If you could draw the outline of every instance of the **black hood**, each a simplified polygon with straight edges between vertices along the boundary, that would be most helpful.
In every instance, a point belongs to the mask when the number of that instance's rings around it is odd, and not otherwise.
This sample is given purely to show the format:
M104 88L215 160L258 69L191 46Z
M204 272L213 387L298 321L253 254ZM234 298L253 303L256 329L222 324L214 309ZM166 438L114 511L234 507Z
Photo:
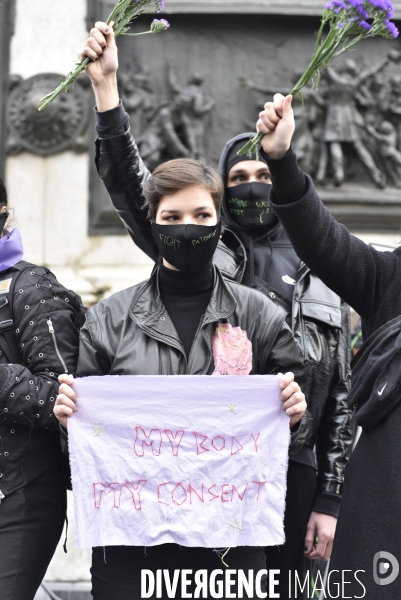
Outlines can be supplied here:
M240 140L244 144L248 141L250 137L256 134L251 132L246 132L236 136L228 141L225 146L220 157L218 169L223 181L225 187L226 187L229 169L228 164L234 150ZM249 233L246 232L230 217L227 205L226 196L224 194L222 205L221 219L223 224L231 229L248 237ZM247 160L245 156L243 160ZM260 232L258 236L262 235Z

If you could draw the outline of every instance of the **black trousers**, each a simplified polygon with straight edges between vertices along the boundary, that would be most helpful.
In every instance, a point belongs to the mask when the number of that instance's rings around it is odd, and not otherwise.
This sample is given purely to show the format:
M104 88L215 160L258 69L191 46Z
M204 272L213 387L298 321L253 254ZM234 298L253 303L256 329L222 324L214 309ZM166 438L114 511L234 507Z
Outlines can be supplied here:
M223 564L219 555L210 548L193 548L183 547L176 544L163 544L146 548L140 547L114 546L93 548L92 561L92 595L95 600L138 600L144 597L141 592L141 570L150 570L154 573L159 569L168 569L170 573L170 581L172 581L175 569L191 569L193 574L187 578L194 581L194 570L207 569L209 575L211 571L219 569L223 572L216 579L223 579L227 568ZM242 569L248 577L248 570L253 569L255 578L259 571L265 569L265 560L264 549L260 547L239 547L230 549L224 560L230 569L236 570ZM233 585L230 590L232 594L236 594L237 586L235 572L232 576ZM176 594L170 597L181 599L181 578L178 585ZM266 576L262 577L260 588L264 591L266 586ZM253 599L259 597L255 594L247 595L245 592L243 598ZM187 592L193 594L196 586L192 585L187 587ZM166 590L163 585L162 599L168 598ZM151 598L156 598L156 590L155 586L155 591ZM200 598L206 597L211 598L207 592L207 596L200 595ZM224 596L225 589L223 584Z
M266 560L268 569L280 569L280 586L275 590L280 592L280 599L284 600L295 597L307 599L308 595L303 595L298 588L296 597L294 592L294 571L298 572L299 579L303 582L306 574L306 568L311 566L311 561L304 559L304 543L307 525L313 507L316 491L316 472L313 467L289 461L287 480L287 490L285 516L284 522L286 539L285 545L280 546L266 547ZM290 570L292 579L291 597L289 591L289 578Z
M2 500L0 507L0 596L1 600L33 600L37 590L44 576L62 533L66 508L66 496L64 475L59 460L35 480Z

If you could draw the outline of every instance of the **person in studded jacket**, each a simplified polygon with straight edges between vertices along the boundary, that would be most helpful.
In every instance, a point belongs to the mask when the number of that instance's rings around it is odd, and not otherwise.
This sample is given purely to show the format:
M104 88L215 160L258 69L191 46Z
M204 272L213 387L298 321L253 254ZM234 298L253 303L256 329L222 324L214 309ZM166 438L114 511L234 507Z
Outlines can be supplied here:
M15 346L19 354L12 363L8 352L9 346L0 341L0 600L32 600L44 576L62 533L66 509L66 483L60 446L59 424L52 411L57 395L58 387L57 376L62 373L75 373L78 353L78 335L77 322L80 312L79 297L64 288L47 268L22 262L23 248L19 230L8 231L7 192L0 178L0 337L6 330L15 337ZM3 316L8 305L13 324L10 331L10 319Z
M344 471L351 452L352 436L351 415L346 402L349 386L350 341L348 306L321 282L298 257L278 219L269 207L270 176L266 161L237 157L236 151L249 139L249 134L242 134L227 142L218 167L225 183L222 219L223 231L213 259L225 277L262 291L287 312L287 319L303 357L307 375L307 402L313 417L313 430L307 443L297 455L290 455L286 512L286 543L283 547L267 549L268 564L283 571L296 570L301 576L304 566L304 554L310 559L330 557L341 498ZM97 120L96 165L116 210L136 245L155 261L159 253L152 238L147 206L142 193L142 184L150 177L129 130L129 119L119 98L116 82L117 54L112 29L98 22L81 52L95 61L87 72L91 79L97 102L96 116ZM281 597L288 598L288 576L283 576L280 589ZM245 214L244 202L255 208L254 215Z

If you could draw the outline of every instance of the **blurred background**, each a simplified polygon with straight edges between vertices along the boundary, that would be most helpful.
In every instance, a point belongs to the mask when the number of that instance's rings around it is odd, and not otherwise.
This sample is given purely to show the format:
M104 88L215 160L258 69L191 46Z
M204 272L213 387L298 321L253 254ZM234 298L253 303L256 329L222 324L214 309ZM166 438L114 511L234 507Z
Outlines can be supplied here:
M85 74L43 113L37 111L40 99L74 68L79 50L96 20L105 19L115 2L106 0L0 0L0 173L8 185L14 225L20 229L25 247L25 260L48 266L63 284L77 292L88 306L149 276L152 262L133 244L113 210L94 166L94 97ZM141 38L120 38L119 92L131 117L132 132L149 167L188 152L215 165L227 139L253 128L259 111L276 90L287 94L309 62L324 2L314 0L167 0L162 16L172 24L167 32ZM364 41L334 67L337 84L324 73L318 90L305 91L305 108L295 102L297 129L293 145L303 169L313 177L328 208L358 236L382 250L392 250L401 240L401 41L378 39ZM60 546L47 573L48 588L65 600L90 599L90 551L74 550L73 496L69 493L68 555ZM351 143L345 137L341 147L345 168L341 175L332 159L330 132L339 128L343 114L355 125L356 141ZM146 31L152 18L142 17L133 24L133 31ZM396 23L400 28L401 0L395 2ZM353 315L353 335L358 337L358 317ZM38 592L37 600L50 597L43 589ZM172 135L166 136L166 123Z

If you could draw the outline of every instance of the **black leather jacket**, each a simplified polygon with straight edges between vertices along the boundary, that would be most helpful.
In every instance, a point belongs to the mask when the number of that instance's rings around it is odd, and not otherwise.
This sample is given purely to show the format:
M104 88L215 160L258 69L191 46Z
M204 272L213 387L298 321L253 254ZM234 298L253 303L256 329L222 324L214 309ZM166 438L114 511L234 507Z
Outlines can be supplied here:
M59 425L52 411L58 392L58 375L65 372L75 373L78 353L78 316L80 312L80 304L77 296L63 287L49 270L43 267L31 265L19 274L15 286L13 296L10 300L17 341L21 356L21 364L9 364L0 350L0 497L7 496L36 478L61 457Z
M188 359L169 315L160 298L158 287L158 266L149 280L111 296L88 311L85 324L80 332L80 346L77 372L78 376L103 375L211 375L214 370L212 347L212 337L218 323L228 323L245 331L252 346L252 374L275 374L292 370L301 387L306 382L303 363L291 332L285 321L285 312L262 294L224 279L215 267L213 290L209 304L196 335ZM309 434L311 418L307 410L291 436L290 452L295 453L300 450Z
M351 451L352 437L351 415L346 400L349 389L349 365L350 359L349 308L301 263L294 291L292 313L292 329L303 358L307 374L307 403L313 418L313 428L306 443L311 447L315 446L318 468L318 488L314 510L337 516L343 481L343 473ZM130 132L96 140L96 163L100 177L105 184L115 208L136 245L155 261L158 255L158 251L153 241L150 222L147 218L147 208L140 186L151 175L142 161ZM215 254L214 261L225 276L240 283L245 272L246 252L235 232L225 229ZM261 289L274 301L278 302L276 295L264 282Z

